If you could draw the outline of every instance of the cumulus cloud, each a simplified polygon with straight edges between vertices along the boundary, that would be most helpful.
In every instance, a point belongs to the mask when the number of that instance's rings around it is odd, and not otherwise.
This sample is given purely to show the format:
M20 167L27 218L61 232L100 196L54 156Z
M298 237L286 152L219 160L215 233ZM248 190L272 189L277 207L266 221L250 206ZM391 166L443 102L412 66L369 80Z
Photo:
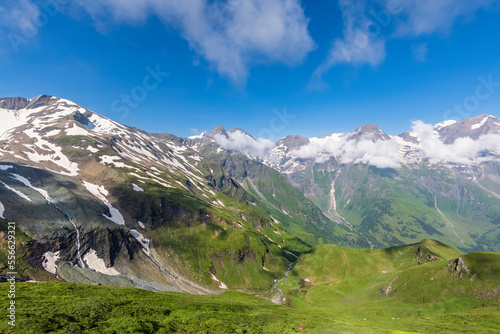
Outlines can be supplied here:
M462 18L471 19L480 8L488 8L500 3L500 0L438 0L339 0L344 23L343 37L335 39L325 59L314 72L308 87L315 89L326 87L321 78L332 67L339 64L345 64L362 65L367 64L375 66L384 61L386 56L386 40L396 38L403 38L412 37L439 32L446 33L457 19ZM417 60L425 59L428 46L421 44L413 50Z
M223 76L227 77L237 84L243 84L249 76L249 68L257 63L277 62L292 66L302 63L308 53L316 47L308 31L308 21L298 0L227 0L221 1L179 0L77 0L77 3L91 15L101 28L108 22L137 24L142 22L151 15L155 15L168 25L177 29L195 51L201 55Z
M306 159L314 159L315 162L320 163L324 162L334 157L340 164L349 164L351 163L372 165L378 168L398 168L405 161L402 157L398 155L399 145L394 139L388 140L373 140L370 134L366 134L359 140L349 140L349 136L345 135L335 135L317 140L313 140L308 144L291 153L299 158Z
M396 15L397 23L397 34L405 36L417 36L423 34L429 34L438 31L442 31L446 32L450 28L457 18L461 17L472 18L478 9L490 6L499 1L495 0L477 0L473 1L467 0L442 0L438 1L432 0L421 0L417 1L401 0L401 14ZM384 0L387 6L392 0Z
M420 142L420 146L422 157L427 158L432 163L440 163L449 162L468 165L472 163L478 163L484 161L495 159L496 158L487 155L487 153L500 153L500 134L489 134L483 135L475 140L469 137L465 137L457 138L453 144L444 144L440 138L438 133L434 132L434 125L426 124L421 121L415 121L413 124L413 131Z
M260 138L256 140L247 134L241 131L235 131L233 132L228 132L227 136L223 134L215 134L213 137L217 144L223 148L227 150L240 152L241 153L250 155L251 157L263 159L267 156L269 152L275 145L273 142L267 139Z
M416 146L409 143L400 143L401 139L394 137L389 140L374 139L367 133L359 140L350 140L348 134L333 135L322 138L312 138L309 144L303 146L291 153L299 159L312 159L318 163L322 163L334 157L340 164L365 164L374 166L378 168L399 168L402 164L416 162L420 159L427 159L431 164L444 163L454 163L468 165L493 160L497 160L500 153L500 134L485 134L475 140L469 137L458 138L451 144L445 144L441 139L434 125L426 124L421 121L415 121L412 126L413 134L419 142ZM404 157L401 153L405 144L411 145L415 151Z
M338 38L334 40L326 58L320 66L315 71L311 79L310 88L322 88L323 84L321 80L322 75L335 65L343 63L348 63L357 65L362 64L368 64L375 66L379 64L384 60L386 55L385 40L381 38L380 33L371 29L374 26L373 21L366 16L366 0L339 0L339 5L342 12L344 23L343 38Z

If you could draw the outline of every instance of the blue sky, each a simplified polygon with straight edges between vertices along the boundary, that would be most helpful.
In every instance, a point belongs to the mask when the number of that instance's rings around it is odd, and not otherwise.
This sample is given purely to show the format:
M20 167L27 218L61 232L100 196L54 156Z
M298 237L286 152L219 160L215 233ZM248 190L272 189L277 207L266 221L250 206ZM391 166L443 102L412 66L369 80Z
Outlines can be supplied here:
M350 132L360 125L376 122L388 134L398 134L410 129L413 119L435 124L449 118L458 119L485 113L500 117L500 0L420 0L215 0L211 1L191 0L42 0L3 0L0 5L0 96L33 97L40 94L49 94L69 99L116 121L152 132L167 132L182 136L193 135L195 131L209 130L220 123L228 129L238 126L257 136L274 139L290 134L313 136L336 132Z

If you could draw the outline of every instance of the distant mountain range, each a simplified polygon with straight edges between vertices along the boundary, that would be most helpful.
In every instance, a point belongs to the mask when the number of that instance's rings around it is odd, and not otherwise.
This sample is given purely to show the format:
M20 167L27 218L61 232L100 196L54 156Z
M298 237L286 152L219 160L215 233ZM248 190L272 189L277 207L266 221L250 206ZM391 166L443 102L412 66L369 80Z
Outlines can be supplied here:
M255 138L238 127L228 131L221 126L197 136L182 138L169 134L153 134L117 123L65 99L42 95L32 99L0 97L0 222L3 231L8 221L15 221L18 229L20 274L24 280L53 280L133 286L154 290L170 290L197 293L214 293L223 289L242 289L259 294L271 289L275 280L284 276L290 262L316 245L328 243L355 248L378 248L412 243L428 238L437 239L464 251L479 250L500 251L500 119L485 115L459 121L447 121L434 126L415 121L412 131L391 137L374 125L361 126L352 133L333 134L312 138L288 136L276 142ZM6 252L0 253L1 273L6 272Z
M258 161L278 171L296 188L312 201L328 217L338 223L343 224L376 247L399 245L428 237L440 239L462 250L498 250L500 239L500 180L499 176L500 130L500 119L486 114L459 121L446 121L436 125L414 122L413 129L398 136L387 135L375 124L361 126L352 133L339 133L310 138L305 138L299 135L287 136L274 143L259 142L243 132L227 132L220 126L196 139L194 148L206 154L205 150L200 148L215 141L220 147L236 154L242 154L253 160Z

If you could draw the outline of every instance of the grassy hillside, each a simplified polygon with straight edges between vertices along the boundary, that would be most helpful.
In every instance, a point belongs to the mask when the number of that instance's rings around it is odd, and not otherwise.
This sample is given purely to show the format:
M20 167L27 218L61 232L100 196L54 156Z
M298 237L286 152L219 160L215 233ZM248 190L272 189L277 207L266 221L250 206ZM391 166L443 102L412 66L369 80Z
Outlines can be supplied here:
M335 314L354 323L363 323L375 329L398 330L427 333L436 332L436 327L441 332L480 332L487 329L500 331L500 320L495 320L489 325L486 314L500 316L498 306L500 302L500 253L472 253L462 256L460 252L448 246L433 240L425 240L420 243L379 250L356 250L330 245L314 246L310 253L303 255L286 281L281 282L278 286L284 291L288 305L299 309L314 310L320 314ZM470 314L485 316L484 325L480 322L457 322L463 314ZM451 323L440 323L445 319L456 319Z
M354 250L332 245L315 246L309 253L302 255L288 279L279 284L287 299L287 306L280 306L259 298L239 292L231 291L209 296L200 296L171 292L151 292L139 289L62 283L17 283L17 325L15 329L0 321L0 333L208 333L394 333L500 333L500 253L472 253L464 255L452 248L432 240L425 240L420 243L381 250ZM0 302L0 307L5 308L8 301L4 297ZM5 292L8 286L1 282L0 287Z

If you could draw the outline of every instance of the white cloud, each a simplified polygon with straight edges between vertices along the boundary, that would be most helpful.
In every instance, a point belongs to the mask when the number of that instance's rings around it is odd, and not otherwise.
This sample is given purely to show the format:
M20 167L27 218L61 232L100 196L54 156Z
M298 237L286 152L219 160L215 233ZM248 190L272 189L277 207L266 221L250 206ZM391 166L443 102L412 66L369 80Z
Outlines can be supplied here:
M343 38L338 38L334 40L326 58L320 66L315 71L311 79L310 88L315 89L324 87L321 78L330 68L338 64L347 63L357 65L368 64L375 66L379 64L384 60L386 55L385 40L380 37L381 31L372 29L378 25L366 16L366 0L339 0L340 9L341 9L344 22Z
M450 162L469 165L469 164L495 159L492 157L487 157L482 153L491 152L500 153L500 134L489 134L483 135L475 140L469 137L464 137L456 139L454 143L448 145L443 143L438 134L434 130L434 125L426 124L421 121L417 121L413 123L413 131L420 142L420 146L423 157L428 158L431 163L439 163Z
M480 8L487 7L498 1L496 0L476 0L472 1L468 0L421 0L417 1L405 0L400 0L402 5L402 13L397 16L397 34L407 36L417 36L423 34L429 34L438 31L446 32L453 24L457 18L462 17L470 18L474 16L475 12ZM386 4L393 0L384 0Z
M413 147L417 150L404 158L400 153L403 143L397 143L402 139L395 137L389 140L373 140L368 133L358 141L349 139L349 134L337 134L322 138L312 138L308 144L291 153L296 157L303 159L312 159L320 164L334 157L340 164L363 164L372 165L378 168L397 168L406 163L412 163L418 161L417 159L428 159L431 164L444 163L454 163L468 165L485 161L498 160L498 157L487 154L492 153L496 155L500 154L500 134L485 134L475 140L469 137L458 138L453 144L445 144L441 139L434 125L426 124L421 121L415 121L412 127L419 144Z
M291 66L302 63L309 52L316 46L308 31L308 21L298 0L240 0L217 1L187 0L180 1L172 0L76 0L96 21L100 28L110 19L116 23L138 24L142 22L150 15L156 15L168 25L180 30L181 34L195 51L204 57L222 76L226 76L236 84L243 84L249 76L249 68L257 63L278 62Z
M440 32L447 33L458 18L472 18L479 8L487 8L495 4L499 4L500 0L479 0L475 1L465 0L338 0L344 21L343 37L335 39L326 58L314 72L309 83L309 88L320 89L326 86L322 81L322 76L332 67L339 64L344 64L362 65L367 64L375 66L383 62L386 56L386 39L405 38ZM427 53L427 46L419 43L413 51L417 60L424 61Z
M217 134L213 136L218 145L227 150L240 152L241 153L250 155L251 157L263 159L275 145L273 142L267 139L260 138L256 140L245 133L241 131L236 131L232 132L228 132L227 137L223 134Z
M310 143L291 153L299 158L308 159L313 159L319 163L325 162L333 157L340 163L345 164L355 163L356 164L365 164L372 165L378 168L398 168L404 161L403 157L398 156L399 145L394 139L388 140L373 140L369 133L358 140L349 140L349 136L345 135L335 135L319 140L312 139Z
M421 159L426 159L433 164L448 162L467 165L498 159L498 158L487 153L500 154L500 134L491 134L483 135L475 140L469 137L458 138L453 144L446 144L441 140L436 126L418 121L414 121L412 135L417 138L419 144L405 143L401 137L393 137L386 140L380 139L373 133L365 133L360 137L354 136L358 133L333 134L328 136L311 138L308 144L302 146L298 149L291 152L293 157L299 159L310 159L318 163L323 163L333 158L342 164L362 164L369 165L379 168L399 168L403 164L417 162ZM227 150L246 154L253 158L257 158L277 163L280 158L274 151L275 143L267 139L256 139L241 131L236 131L225 134L217 134L213 136L218 145ZM406 145L412 146L410 155L402 154Z

